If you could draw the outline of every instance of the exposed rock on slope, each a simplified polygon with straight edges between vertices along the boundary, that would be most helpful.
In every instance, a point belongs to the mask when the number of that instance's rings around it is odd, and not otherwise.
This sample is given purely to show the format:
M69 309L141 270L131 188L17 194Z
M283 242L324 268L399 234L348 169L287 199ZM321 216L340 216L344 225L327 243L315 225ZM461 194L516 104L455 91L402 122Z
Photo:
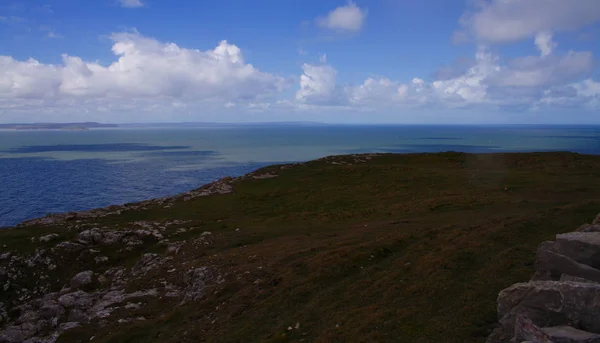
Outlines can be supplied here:
M191 191L176 196L73 213L55 214L21 223L18 227L39 226L43 227L66 226L66 232L76 232L70 235L70 239L60 241L61 235L52 233L30 239L38 247L31 254L14 254L9 252L0 254L0 284L2 295L0 305L0 343L53 343L66 331L97 320L100 326L108 326L112 323L124 323L147 320L142 316L136 316L135 312L153 299L160 299L163 306L179 306L191 301L195 301L205 296L207 287L222 281L222 276L215 266L188 266L188 262L177 255L185 245L197 252L211 243L211 232L204 232L190 241L178 239L178 235L183 234L194 228L177 228L185 221L171 220L156 222L134 221L128 223L128 227L118 229L94 226L94 221L130 210L143 210L153 206L168 208L177 200L187 201L197 197L233 193L233 182L246 179L264 179L278 177L273 173L260 173L254 172L238 178L224 178ZM136 261L131 268L126 268L120 261L104 256L102 252L135 257ZM150 247L160 247L163 253L143 253ZM77 269L77 266L86 266L94 270ZM49 246L42 249L39 245Z
M5 293L3 298L7 303L0 303L0 337L1 343L32 342L53 342L66 331L93 321L99 321L102 327L114 322L142 321L147 319L133 314L151 299L163 299L165 306L175 306L183 301L200 299L205 293L206 288L218 281L220 276L212 266L203 266L187 271L182 263L176 261L178 250L172 246L192 245L200 249L211 242L211 234L207 232L191 242L184 241L172 242L162 236L167 234L172 240L179 232L169 229L173 222L160 223L132 222L133 228L117 231L99 228L83 229L70 240L59 242L47 250L40 249L29 255L24 256L3 254L0 278ZM104 247L117 252L135 253L134 249L145 243L152 242L166 248L162 254L141 252L131 269L120 265L118 261L112 261L113 267L105 266L109 257L97 255ZM54 279L58 268L73 274L68 283L64 284ZM64 263L64 255L72 257L76 265L91 266L94 270L78 270ZM13 289L12 284L26 284L32 275L38 278L35 288ZM143 284L145 288L128 291L132 284ZM157 275L170 275L169 279L162 277L155 279ZM114 311L121 311L115 316Z
M585 224L574 232L557 235L555 241L544 242L538 247L535 266L536 271L530 282L515 284L500 292L498 299L498 315L500 325L488 339L486 343L516 342L553 343L600 343L600 269L600 214L592 224Z

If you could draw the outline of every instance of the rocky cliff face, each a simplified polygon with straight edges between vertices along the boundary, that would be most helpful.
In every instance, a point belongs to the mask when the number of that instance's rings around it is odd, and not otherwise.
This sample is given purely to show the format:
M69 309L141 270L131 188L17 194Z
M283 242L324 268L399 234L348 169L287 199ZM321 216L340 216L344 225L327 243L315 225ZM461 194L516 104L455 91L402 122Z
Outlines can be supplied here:
M487 343L517 342L546 343L600 343L600 214L592 223L583 225L574 232L557 235L555 241L544 242L539 246L536 254L535 273L529 282L515 284L500 292L498 299L498 308L499 326L488 338Z

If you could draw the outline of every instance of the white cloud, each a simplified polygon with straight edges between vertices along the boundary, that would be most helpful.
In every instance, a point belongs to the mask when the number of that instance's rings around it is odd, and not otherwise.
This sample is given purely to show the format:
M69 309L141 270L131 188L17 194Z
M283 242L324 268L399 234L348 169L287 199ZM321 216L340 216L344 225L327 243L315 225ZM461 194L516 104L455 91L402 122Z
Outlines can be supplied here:
M144 7L144 3L140 0L119 0L119 2L122 7L129 8L137 8Z
M597 110L600 106L600 82L597 82L591 79L585 79L585 80L564 86L556 87L546 90L541 98L535 105L536 109L544 108L544 106L548 108L565 107L587 107Z
M360 31L365 21L367 15L367 11L358 7L354 2L350 1L346 6L340 6L333 10L325 17L317 18L316 22L319 26L336 31L347 32L356 32Z
M343 99L336 98L336 104L347 104L360 108L380 109L392 106L436 106L440 108L456 108L469 106L508 107L514 106L533 107L543 102L550 103L549 97L557 98L559 93L564 97L571 91L570 100L572 104L592 103L589 99L600 99L600 85L590 80L584 83L572 83L592 69L592 55L588 52L570 52L561 56L549 54L544 56L530 56L513 59L504 64L500 63L500 58L481 46L475 56L475 61L463 72L454 76L430 81L415 76L409 83L403 83L383 77L366 79L361 85L344 87ZM335 80L328 78L328 82L316 82L319 86L310 88L315 94L331 94L338 88L334 84ZM317 92L316 89L326 88L327 92ZM327 99L335 98L328 95Z
M498 72L500 68L497 64L497 58L490 53L481 48L476 54L476 64L468 69L466 73L457 77L446 80L439 80L432 83L433 88L439 96L443 99L454 101L463 101L469 103L479 103L485 101L487 93L487 85L484 81L491 76Z
M133 33L119 33L112 36L113 43L112 51L119 58L107 67L94 62L87 62L78 57L63 55L63 63L59 65L42 64L35 60L19 61L7 56L0 57L0 97L9 98L86 97L112 98L127 97L190 97L197 100L218 98L223 99L250 99L280 90L285 84L285 80L278 76L261 72L250 64L246 64L240 49L224 40L213 50L204 51L182 48L173 43L164 43Z
M546 56L542 57L532 56L518 58L511 61L506 68L502 69L499 73L490 79L491 84L503 86L530 87L542 87L563 84L573 81L591 70L593 66L593 55L589 52L570 52L564 56Z
M465 14L460 21L465 30L475 36L478 40L495 43L511 42L533 37L542 32L553 32L573 30L600 21L600 2L596 0L485 0L477 2L477 8ZM459 33L457 37L463 37Z
M336 102L337 95L337 88L336 81L337 71L329 65L313 65L305 63L302 67L303 69L303 73L300 78L300 88L296 93L296 99L301 102L305 103L324 104L330 104Z
M326 63L327 61L327 56L328 55L324 54L320 56L319 61L322 63Z
M548 32L539 32L535 37L535 41L534 39L535 44L540 51L542 57L549 55L552 53L553 49L557 47L557 43L553 42L552 39L553 38L552 33Z
M349 101L353 105L377 107L402 99L407 95L408 89L408 85L400 85L396 82L394 82L387 78L382 77L380 78L367 78L361 85L354 87L348 87L346 91Z

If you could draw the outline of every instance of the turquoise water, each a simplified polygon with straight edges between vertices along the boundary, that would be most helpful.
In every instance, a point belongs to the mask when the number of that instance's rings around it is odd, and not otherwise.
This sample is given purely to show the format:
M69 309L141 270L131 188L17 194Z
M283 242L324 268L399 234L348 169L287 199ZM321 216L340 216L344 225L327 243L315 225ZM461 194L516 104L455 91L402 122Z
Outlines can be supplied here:
M427 152L448 151L479 152L514 151L570 151L600 155L600 127L574 127L499 126L483 127L449 126L389 126L277 125L273 126L257 126L138 128L99 129L87 131L0 131L0 226L14 225L21 221L50 213L81 210L177 194L225 176L238 176L267 164L304 161L334 154L373 152Z

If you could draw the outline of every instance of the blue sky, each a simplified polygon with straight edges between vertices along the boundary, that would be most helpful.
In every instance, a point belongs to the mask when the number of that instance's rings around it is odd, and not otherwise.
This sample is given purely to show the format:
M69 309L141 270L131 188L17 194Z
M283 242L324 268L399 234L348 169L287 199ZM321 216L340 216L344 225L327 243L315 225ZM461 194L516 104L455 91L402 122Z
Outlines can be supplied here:
M211 121L234 122L263 121L309 121L362 123L600 123L600 75L597 65L600 43L600 0L422 0L291 1L271 0L174 1L159 0L35 1L29 0L14 2L0 0L0 122L68 121L143 122Z

